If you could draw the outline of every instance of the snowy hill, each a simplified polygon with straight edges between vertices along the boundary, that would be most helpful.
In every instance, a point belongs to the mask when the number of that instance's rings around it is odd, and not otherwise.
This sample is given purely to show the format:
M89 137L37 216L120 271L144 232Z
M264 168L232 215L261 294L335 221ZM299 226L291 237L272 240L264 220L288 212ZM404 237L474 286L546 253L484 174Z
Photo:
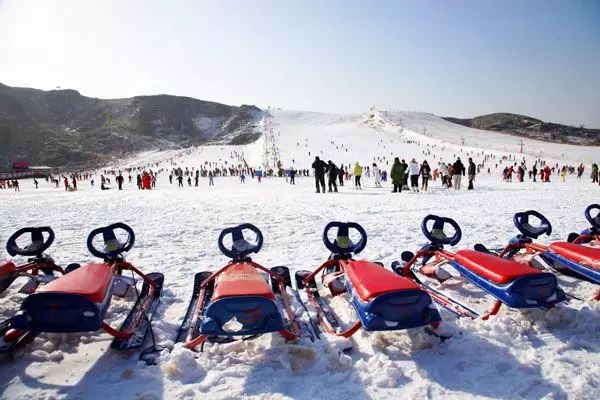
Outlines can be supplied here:
M216 245L220 230L246 221L257 225L264 233L265 245L252 259L265 266L286 265L293 271L316 268L330 255L320 239L324 225L331 220L359 222L370 236L361 258L382 262L387 268L405 250L416 250L426 241L418 228L423 217L431 213L453 217L462 226L463 240L453 249L468 248L479 242L495 248L516 234L511 218L515 212L534 208L545 214L553 224L553 235L538 240L547 245L587 226L582 212L588 204L598 201L599 186L590 184L587 171L581 181L569 174L564 183L554 174L550 183L502 182L495 164L507 155L520 158L516 137L454 125L429 114L380 112L346 115L275 110L258 124L263 133L273 131L272 138L238 146L215 145L144 153L109 167L147 166L160 172L155 190L141 191L126 181L124 191L98 189L100 171L95 174L96 186L85 180L79 182L79 191L68 192L42 180L37 190L30 179L21 181L21 192L0 189L1 245L13 231L24 226L52 226L57 238L49 252L60 265L95 261L84 244L91 229L121 220L136 231L136 242L126 259L145 272L158 271L166 274L163 300L153 324L158 343L166 348L156 367L138 362L138 353L122 354L110 349L110 338L106 333L66 334L42 334L15 357L0 363L0 398L14 399L51 398L84 399L112 398L159 399L209 398L214 399L322 399L413 398L594 399L598 392L597 366L600 361L600 304L590 300L598 287L561 275L558 283L575 298L550 310L533 309L525 312L505 309L488 321L458 319L446 311L441 314L453 337L443 343L419 330L378 333L358 332L351 340L354 350L346 355L338 350L348 342L325 334L322 341L286 343L277 334L221 345L208 343L200 354L173 343L192 292L193 275L200 271L215 271L227 262ZM393 157L451 161L457 156L482 161L486 155L494 155L490 174L480 173L471 192L444 189L437 180L426 193L390 193L389 182L376 189L372 177L364 176L364 190L354 190L349 182L336 194L315 194L313 177L298 177L294 187L281 178L241 181L236 177L215 177L215 187L202 178L198 187L169 184L167 171L175 166L186 167L240 165L263 166L266 142L268 158L277 156L286 167L309 168L316 154L345 165L359 161L364 165L374 162L388 170ZM598 149L526 141L525 152L542 152L559 163L592 160ZM470 286L445 284L437 286L481 311L489 309L492 300ZM4 320L17 311L24 296L18 292L19 283L0 296L0 318ZM128 311L127 301L115 297L106 318L111 325L118 326ZM331 302L345 324L355 316L340 297ZM0 258L10 258L2 248Z

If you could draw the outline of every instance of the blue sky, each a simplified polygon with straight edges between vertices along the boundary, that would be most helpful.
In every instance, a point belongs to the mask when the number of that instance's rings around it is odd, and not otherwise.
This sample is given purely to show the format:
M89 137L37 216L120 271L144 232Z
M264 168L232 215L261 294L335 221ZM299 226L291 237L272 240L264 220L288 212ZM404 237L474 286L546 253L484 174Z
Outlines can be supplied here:
M227 1L54 1L0 0L0 83L49 89L57 87L76 89L88 96L110 98L162 93L182 95L232 104L255 104L262 107L270 105L289 109L337 112L363 112L373 105L379 108L428 111L443 116L467 117L493 112L515 112L553 121L600 128L600 0L534 1L457 1Z

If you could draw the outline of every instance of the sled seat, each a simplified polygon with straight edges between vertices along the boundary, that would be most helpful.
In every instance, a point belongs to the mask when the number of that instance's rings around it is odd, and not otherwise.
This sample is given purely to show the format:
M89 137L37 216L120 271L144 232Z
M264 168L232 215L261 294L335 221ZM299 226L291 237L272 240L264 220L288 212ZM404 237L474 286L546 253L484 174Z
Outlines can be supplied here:
M6 275L15 271L16 270L16 266L14 263L7 260L0 260L0 276Z
M518 278L528 275L540 274L540 270L519 263L514 261L508 260L492 255L472 250L460 250L455 255L455 261L472 272L488 280L498 284L506 284L511 282Z
M568 259L578 263L582 263L588 266L596 269L600 269L600 248L596 248L565 242L558 242L550 244L549 249L553 252Z
M275 296L266 280L262 277L259 271L251 265L246 263L236 263L231 265L223 272L219 276L216 280L212 300L217 300L224 297L245 296L251 296L262 297L275 300Z
M111 281L112 276L111 267L105 263L90 263L52 281L40 288L37 292L51 292L58 293L77 294L85 297L93 303L100 303L104 300Z
M358 295L364 301L368 301L383 294L399 291L418 289L418 287L414 282L407 278L402 277L391 271L385 269L377 264L366 261L357 261L351 260L343 265L346 271L347 277Z

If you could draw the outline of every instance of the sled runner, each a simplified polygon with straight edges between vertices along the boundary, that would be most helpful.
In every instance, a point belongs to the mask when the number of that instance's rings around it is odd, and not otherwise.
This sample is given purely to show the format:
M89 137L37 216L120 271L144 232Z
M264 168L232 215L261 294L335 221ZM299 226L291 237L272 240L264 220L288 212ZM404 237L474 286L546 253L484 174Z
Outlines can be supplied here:
M553 270L585 280L600 285L600 247L593 246L598 240L598 234L600 226L600 215L592 216L592 210L600 210L600 205L594 204L586 208L585 215L592 227L579 235L569 235L571 240L551 243L548 247L532 241L542 235L551 235L552 227L548 219L540 213L534 210L530 210L514 214L513 222L520 233L514 237L505 248L499 250L497 254L500 258L516 261L520 264L541 269ZM482 251L491 252L479 244L476 248ZM539 220L539 225L532 224L531 217ZM596 295L595 300L600 300L600 290Z
M28 282L21 288L20 292L25 293L33 293L39 284L49 282L57 277L56 273L61 275L66 272L59 266L55 264L53 259L44 253L52 244L55 238L53 230L49 227L28 227L17 230L8 240L6 247L8 253L13 257L17 256L30 257L25 264L17 265L14 262L6 260L0 260L0 293L4 292L18 277L25 277L29 278ZM25 246L19 245L20 239L28 234L30 235L29 243ZM71 268L77 265L73 264Z
M402 258L406 263L396 270L403 275L415 277L417 273L442 281L461 276L483 290L496 299L493 308L480 318L486 320L498 312L502 304L512 308L548 308L565 299L564 293L558 286L556 277L550 273L545 273L535 268L489 254L471 250L459 250L455 254L444 249L445 245L455 246L460 240L462 233L458 224L453 219L428 214L424 219L421 226L423 234L430 242L419 250L416 255L405 251ZM459 315L477 317L476 313L466 307L458 308L458 303L453 303ZM449 299L437 297L438 291L432 294L434 300L444 303ZM453 236L447 236L444 230L447 225L454 230ZM433 221L431 228L427 225ZM451 272L458 272L457 276Z
M298 290L303 290L309 302L317 311L320 324L326 332L345 337L350 337L360 329L367 331L388 331L430 326L436 330L441 320L439 312L432 303L430 296L411 280L384 269L382 265L364 260L353 260L353 255L358 254L365 248L367 241L367 233L358 223L331 222L326 225L323 235L323 243L332 253L328 260L311 273L310 271L297 271L295 279ZM320 292L320 288L327 288L332 297L345 294L356 313L358 320L348 328L344 329L340 326L339 320ZM351 229L359 233L360 239L356 244L348 237ZM329 237L329 232L337 227L336 239L332 242Z
M215 273L205 272L196 273L193 294L176 341L185 341L187 348L194 349L208 340L215 342L231 341L234 337L251 338L268 332L278 332L288 341L302 336L302 332L296 319L286 288L290 286L291 282L286 268L279 267L270 270L252 261L249 255L260 251L263 243L263 235L256 226L247 223L235 227L224 229L219 236L218 242L220 251L232 261ZM245 231L253 232L257 238L253 244L244 237ZM232 242L231 248L226 247L224 240L230 235Z
M92 255L101 258L103 262L90 263L74 270L38 288L36 292L25 298L19 311L11 318L0 325L0 352L8 352L29 341L42 332L85 332L103 330L115 337L111 347L118 350L134 349L141 345L150 327L151 318L159 304L163 281L163 275L159 273L144 274L120 255L133 248L135 237L133 230L122 222L93 230L88 236L87 245ZM110 305L112 295L125 296L129 288L136 285L132 274L138 275L144 282L135 304L118 330L104 322L104 317ZM101 234L104 245L100 250L93 240ZM125 232L127 238L123 243L115 235L119 230ZM132 277L123 276L123 271L131 271Z

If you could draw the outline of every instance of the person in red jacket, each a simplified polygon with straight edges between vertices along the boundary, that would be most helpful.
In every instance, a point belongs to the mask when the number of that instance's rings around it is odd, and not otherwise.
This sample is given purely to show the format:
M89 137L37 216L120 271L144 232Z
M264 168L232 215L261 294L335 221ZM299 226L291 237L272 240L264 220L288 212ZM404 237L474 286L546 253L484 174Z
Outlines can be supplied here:
M144 172L142 178L142 188L148 190L152 189L151 188L151 178L148 172Z

